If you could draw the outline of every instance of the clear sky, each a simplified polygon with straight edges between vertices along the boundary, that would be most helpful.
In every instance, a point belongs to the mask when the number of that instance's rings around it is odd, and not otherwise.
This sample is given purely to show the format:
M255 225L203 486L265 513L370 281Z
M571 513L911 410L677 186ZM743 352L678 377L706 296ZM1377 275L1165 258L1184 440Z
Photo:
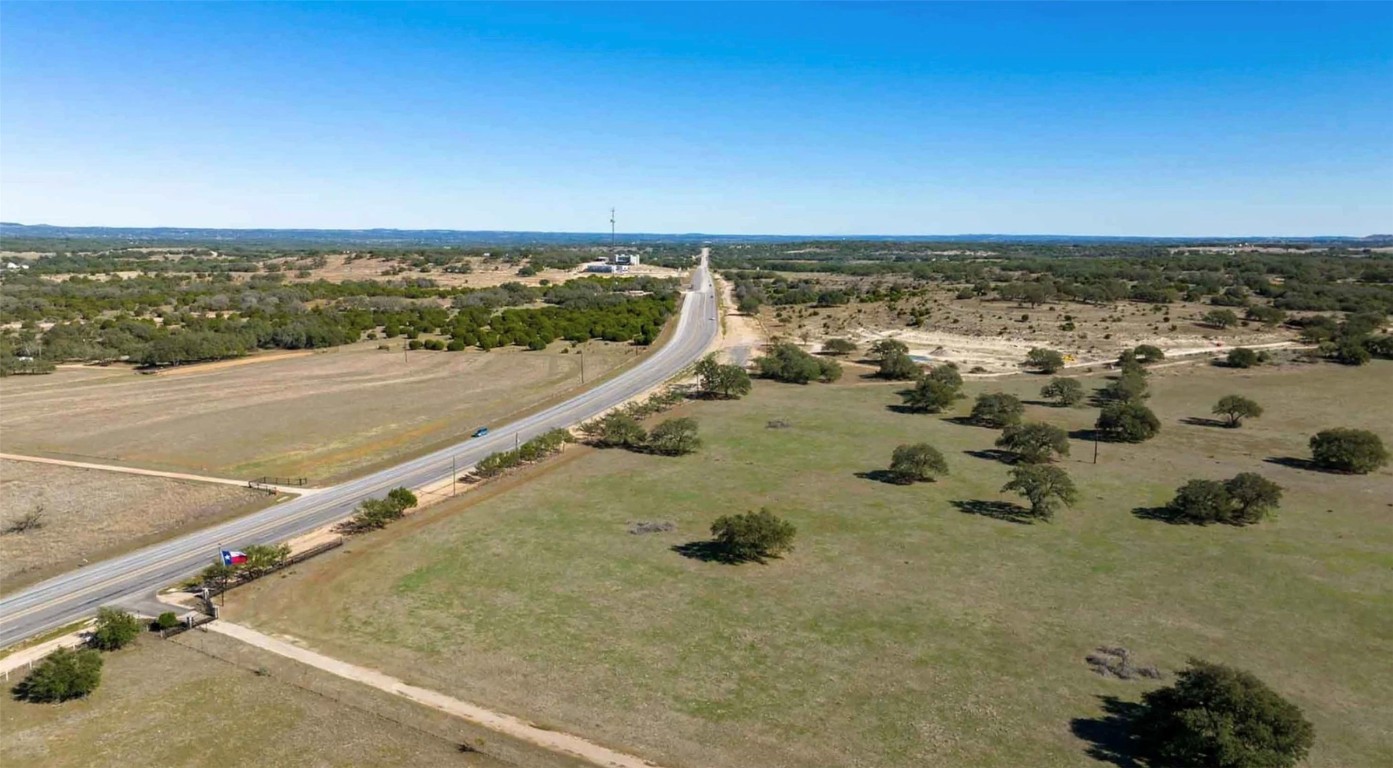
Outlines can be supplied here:
M626 231L818 234L1044 233L1140 235L1363 234L1393 232L1393 3L765 5L62 4L0 2L0 220L64 225L605 230L611 204Z

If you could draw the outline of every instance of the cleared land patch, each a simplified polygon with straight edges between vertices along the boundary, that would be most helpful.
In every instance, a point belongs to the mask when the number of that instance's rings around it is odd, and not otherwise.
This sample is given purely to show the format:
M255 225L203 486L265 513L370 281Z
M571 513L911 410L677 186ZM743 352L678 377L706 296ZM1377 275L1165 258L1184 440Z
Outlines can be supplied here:
M1192 655L1249 669L1302 707L1318 731L1311 767L1393 763L1393 669L1370 661L1393 656L1393 473L1329 475L1266 460L1306 456L1306 437L1324 427L1356 424L1393 438L1393 413L1382 397L1393 363L1367 366L1293 365L1240 372L1210 367L1173 367L1153 374L1151 405L1164 423L1160 436L1142 445L1104 444L1095 466L1090 442L1073 440L1072 457L1062 462L1080 488L1081 502L1049 523L1023 524L980 513L999 508L1008 467L983 456L999 433L933 416L894 413L898 387L853 378L836 386L759 384L745 401L692 404L707 446L684 460L586 450L506 492L442 505L403 525L299 568L297 575L240 589L228 602L233 619L303 639L317 650L678 766L1077 766L1110 734L1103 697L1134 701L1154 683L1106 678L1091 670L1086 658L1100 646L1123 646L1170 677ZM1146 518L1186 479L1227 477L1254 470L1287 488L1278 517L1249 528L1176 526ZM703 539L714 516L767 506L799 526L795 552L768 565L731 566L685 558L670 548ZM948 459L952 474L936 483L899 487L857 476L886 466L896 444L933 443ZM1233 391L1257 399L1268 411L1239 430L1184 424ZM1027 405L1027 416L1076 430L1090 427L1098 411ZM966 392L1007 391L1032 401L1047 377L1021 376L967 385ZM677 524L674 532L630 535L630 524L660 518Z
M243 488L21 462L0 460L0 529L7 528L31 512L42 509L41 527L0 536L0 586L7 591L115 552L182 529L198 526L273 503L266 493Z
M450 718L385 694L300 666L217 635L192 632L167 642L146 637L133 648L104 656L103 683L91 698L57 705L34 705L0 697L0 762L7 766L201 765L440 765L498 768L510 765L568 766L573 764L493 739ZM471 753L459 749L465 742L482 751Z
M316 484L468 435L479 426L498 423L580 386L581 353L560 342L543 351L501 349L486 353L414 351L404 355L399 341L387 352L370 342L252 365L183 368L178 375L139 376L126 367L63 369L49 375L0 379L0 427L5 451L252 479L262 475L305 476ZM642 347L592 341L582 345L587 382L638 359Z

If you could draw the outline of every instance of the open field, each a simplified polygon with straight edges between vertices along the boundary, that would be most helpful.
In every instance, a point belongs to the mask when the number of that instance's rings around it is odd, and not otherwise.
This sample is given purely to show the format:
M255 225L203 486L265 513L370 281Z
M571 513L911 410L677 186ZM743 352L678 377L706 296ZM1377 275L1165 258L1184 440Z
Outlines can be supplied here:
M1033 308L1016 302L982 298L958 299L951 289L929 288L927 296L903 299L895 303L876 301L829 307L761 307L760 319L771 334L816 344L833 337L849 338L865 347L879 338L892 337L907 343L914 355L958 363L964 372L979 367L990 373L1016 371L1030 348L1042 346L1056 349L1081 361L1114 360L1122 349L1149 343L1169 352L1178 352L1290 341L1298 336L1290 329L1257 324L1220 329L1200 325L1196 321L1215 306L1191 302L1174 302L1158 313L1151 304L1124 302L1113 304L1049 303ZM832 287L871 279L815 274ZM925 311L923 322L915 326L909 325L915 311Z
M499 739L427 708L295 664L215 634L191 632L165 642L149 636L130 649L104 655L103 684L90 699L42 706L0 697L0 762L7 766L101 766L125 764L196 766L217 765L318 766L407 765L441 765L495 768L512 765L561 767L573 764ZM460 752L466 742L481 752Z
M158 538L272 504L266 493L243 488L21 462L0 460L0 529L6 528L25 514L42 506L42 528L0 535L0 592L7 592L26 584Z
M706 447L683 460L581 449L537 470L533 481L440 506L300 568L297 575L240 589L229 602L230 615L265 630L301 638L314 649L679 766L1073 766L1092 763L1089 750L1117 735L1103 720L1103 696L1135 701L1150 684L1109 680L1090 672L1083 658L1098 645L1121 645L1170 675L1192 655L1249 669L1302 707L1318 732L1310 767L1393 764L1393 668L1373 661L1393 657L1393 472L1341 477L1265 461L1306 455L1306 436L1323 427L1358 424L1393 439L1393 413L1383 396L1393 363L1377 362L1359 369L1316 364L1242 371L1188 365L1155 372L1151 404L1165 424L1161 436L1143 445L1103 445L1095 466L1090 443L1075 441L1066 467L1080 487L1081 502L1049 523L1024 524L980 513L1001 500L1006 466L968 453L989 450L997 433L939 417L891 412L898 386L854 379L835 386L759 384L748 399L685 406L700 421ZM1277 518L1249 528L1175 526L1132 512L1161 504L1189 477L1224 478L1251 469L1287 488ZM685 558L670 547L701 539L714 516L767 505L799 526L797 551L767 565L731 566ZM927 440L945 453L953 473L935 484L896 487L857 476L886 466L894 445ZM1185 424L1230 391L1248 394L1268 412L1237 431ZM1079 429L1090 426L1097 410L1028 406L1028 416ZM1020 376L968 385L967 393L1002 390L1033 398L1044 377ZM672 520L676 532L634 537L625 530L637 520ZM789 420L791 429L766 429L772 419Z
M485 352L402 352L400 341L386 352L370 341L313 354L288 354L255 364L257 357L176 369L156 375L138 375L125 366L65 368L46 376L0 379L0 427L4 451L244 478L268 475L308 478L317 485L388 460L465 437L477 426L500 423L580 386L581 353L560 342L539 353L512 348ZM643 348L595 341L582 344L587 382L636 360Z

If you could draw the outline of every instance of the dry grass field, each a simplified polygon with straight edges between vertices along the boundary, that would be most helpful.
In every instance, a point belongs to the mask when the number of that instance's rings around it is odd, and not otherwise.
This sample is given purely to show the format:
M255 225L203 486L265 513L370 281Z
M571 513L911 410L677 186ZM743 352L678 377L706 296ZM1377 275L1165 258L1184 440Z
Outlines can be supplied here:
M155 375L140 375L125 367L65 367L48 376L11 377L0 380L0 444L5 452L102 462L249 479L264 475L307 477L319 485L389 460L465 437L478 426L499 423L580 387L581 353L562 342L540 352L511 349L460 352L402 351L398 340L388 352L369 342L308 354L270 354L263 363L257 357L178 369ZM642 348L594 341L582 345L587 382L637 360Z
M194 631L167 641L148 636L129 649L104 655L103 684L90 698L51 706L17 702L6 695L0 701L0 763L11 768L26 766L75 766L148 765L175 766L464 766L475 768L518 766L560 768L574 764L502 740L444 715L381 692L308 669L218 635ZM480 751L461 751L466 743Z
M63 571L176 532L201 526L273 503L267 494L243 488L14 461L0 461L0 530L6 529L29 511L43 508L42 528L0 535L0 592L5 592Z
M679 766L1062 766L1131 764L1109 750L1119 733L1103 711L1107 696L1133 702L1154 683L1106 679L1089 670L1084 657L1100 645L1121 645L1170 676L1192 655L1249 669L1302 707L1318 733L1310 768L1393 765L1393 667L1379 662L1393 654L1393 471L1342 477L1269 461L1306 456L1306 437L1322 427L1359 424L1393 440L1393 411L1385 395L1393 366L1287 365L1243 372L1199 365L1156 372L1151 403L1165 425L1160 436L1142 445L1103 445L1097 465L1089 442L1077 441L1063 463L1081 489L1080 503L1046 524L995 517L1008 468L986 453L998 433L935 416L894 413L898 386L849 377L836 386L761 384L742 402L700 402L683 408L700 421L705 447L682 459L580 449L506 491L445 504L299 568L295 575L237 590L227 609L235 619L301 639L318 650ZM1277 517L1247 528L1174 526L1146 516L1188 478L1225 478L1257 470L1287 489ZM766 506L798 525L797 549L781 561L735 566L686 558L672 547L703 539L716 515ZM929 441L946 454L952 474L936 483L896 487L863 476L885 467L896 444ZM1267 414L1234 430L1184 423L1230 392L1244 393L1266 406ZM1075 429L1090 427L1097 410L1028 405L1027 416ZM968 394L1001 389L1033 400L1042 376L968 382ZM638 520L674 522L671 533L629 535Z
M453 287L488 288L512 282L535 286L546 282L558 284L575 278L589 276L583 265L574 269L541 269L534 275L518 276L519 265L474 258L461 259L474 270L467 273L452 273L437 269L423 271L413 268L397 259L361 258L350 260L346 254L327 256L326 267L311 269L309 277L301 277L294 271L286 271L288 282L302 282L322 279L330 282L429 279L441 286ZM598 276L649 276L667 278L681 277L685 271L649 265L641 265L622 275L602 275ZM282 260L286 270L293 270L295 260Z
M931 289L927 296L903 299L893 306L881 301L830 307L762 307L758 318L770 334L815 344L832 337L848 338L864 345L889 335L906 343L914 354L958 363L965 372L977 366L993 373L1015 371L1029 349L1040 346L1056 349L1084 362L1113 360L1122 349L1148 343L1175 352L1290 341L1297 337L1290 329L1264 327L1260 323L1220 330L1198 324L1198 319L1216 306L1178 301L1158 313L1153 305L1127 302L1098 306L1075 303L1043 304L1034 308L1014 302L991 299L956 299L954 290ZM829 287L871 279L819 274ZM915 310L925 310L924 322L916 327L908 324Z

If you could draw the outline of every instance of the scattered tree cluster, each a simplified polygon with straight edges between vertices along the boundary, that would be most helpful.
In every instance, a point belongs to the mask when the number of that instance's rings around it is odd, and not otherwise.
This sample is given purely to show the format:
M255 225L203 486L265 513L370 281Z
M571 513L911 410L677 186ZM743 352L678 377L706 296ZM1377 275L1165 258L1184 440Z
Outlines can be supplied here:
M1256 473L1244 472L1226 481L1202 480L1191 480L1178 489L1168 508L1174 520L1204 525L1214 523L1244 525L1258 522L1278 506L1283 491L1280 486Z
M381 529L404 516L405 511L418 505L417 497L409 490L403 487L399 487L389 492L384 499L369 499L360 503L356 512L343 528L348 532L357 533Z
M756 369L760 375L766 378L789 383L806 384L813 381L828 383L834 382L840 378L842 371L840 364L833 360L809 354L794 344L787 342L779 342L771 345L767 353L754 361Z
M491 454L478 462L474 469L474 474L481 478L489 478L497 476L513 468L538 461L561 451L565 444L575 439L567 429L553 429L523 443L516 449Z

